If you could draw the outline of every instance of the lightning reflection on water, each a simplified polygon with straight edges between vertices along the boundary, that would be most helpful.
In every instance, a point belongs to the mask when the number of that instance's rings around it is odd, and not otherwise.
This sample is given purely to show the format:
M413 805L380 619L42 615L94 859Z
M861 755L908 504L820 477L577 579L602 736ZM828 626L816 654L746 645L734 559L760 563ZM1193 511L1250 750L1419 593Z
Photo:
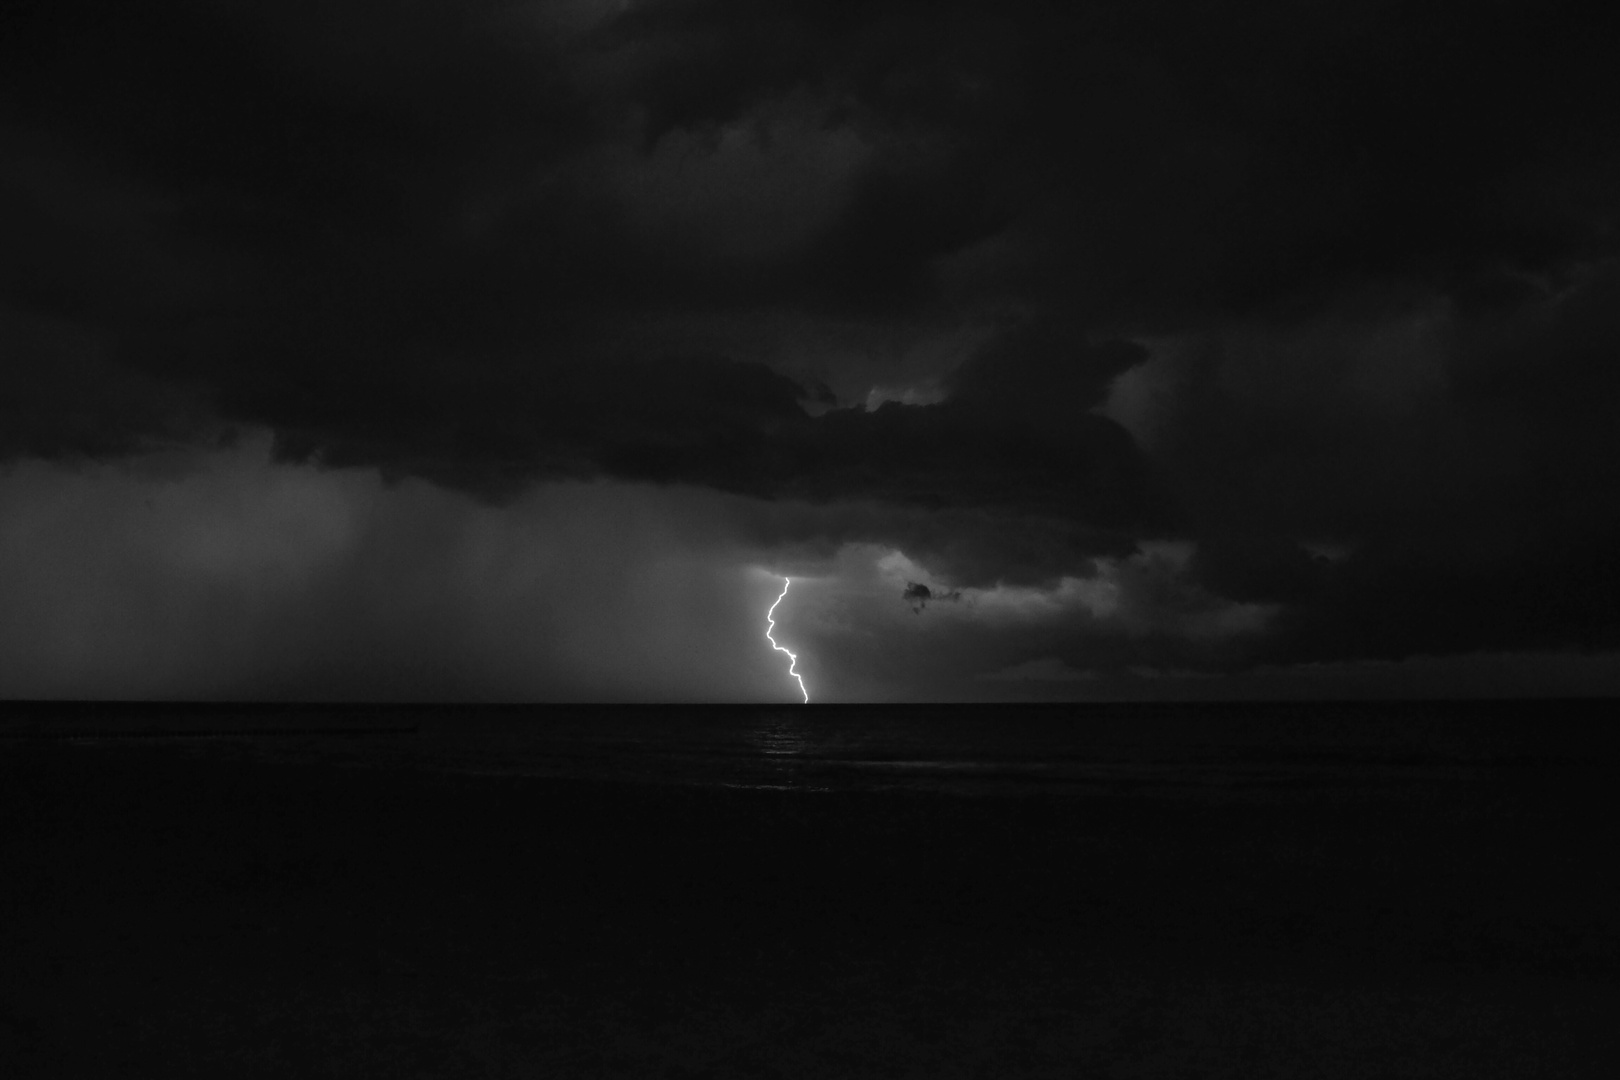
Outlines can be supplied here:
M785 653L790 659L790 673L798 682L805 703L809 702L808 692L804 685L802 678L796 671L796 655L775 641L772 632L774 628L774 611L786 595L791 584L791 578L784 578L784 587L782 592L771 606L767 614L768 626L765 636L775 650Z

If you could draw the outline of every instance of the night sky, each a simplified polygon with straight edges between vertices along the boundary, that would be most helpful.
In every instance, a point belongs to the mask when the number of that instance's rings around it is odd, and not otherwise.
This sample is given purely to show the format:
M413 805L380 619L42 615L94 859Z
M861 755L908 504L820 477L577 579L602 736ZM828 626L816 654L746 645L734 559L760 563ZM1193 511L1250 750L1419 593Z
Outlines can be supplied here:
M11 2L0 27L0 696L100 698L799 701L785 658L764 639L766 609L791 577L776 622L814 701L1620 694L1620 73L1611 39L1563 2L884 2L685 0L221 0L161 3Z

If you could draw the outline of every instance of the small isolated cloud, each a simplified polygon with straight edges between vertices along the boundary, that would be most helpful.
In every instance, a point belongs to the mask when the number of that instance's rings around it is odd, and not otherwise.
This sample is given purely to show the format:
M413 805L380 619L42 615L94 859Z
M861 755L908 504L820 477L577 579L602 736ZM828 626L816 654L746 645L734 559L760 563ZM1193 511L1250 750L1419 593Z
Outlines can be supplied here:
M957 602L962 599L961 590L935 591L925 584L908 581L901 597L912 607L913 614L918 614L931 602Z

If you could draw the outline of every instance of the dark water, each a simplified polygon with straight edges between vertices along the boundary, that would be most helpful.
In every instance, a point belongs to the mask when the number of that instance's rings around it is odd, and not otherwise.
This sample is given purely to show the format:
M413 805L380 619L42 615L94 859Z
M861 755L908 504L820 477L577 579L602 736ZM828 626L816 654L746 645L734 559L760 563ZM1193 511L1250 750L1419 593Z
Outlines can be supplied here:
M1620 730L1608 702L1300 703L1296 704L820 707L408 706L14 705L0 722L0 744L70 743L86 747L166 744L193 754L474 774L802 791L934 792L965 796L1083 796L1124 792L1213 799L1376 797L1407 787L1489 780L1513 771L1605 769L1620 764Z
M0 712L0 1077L705 1077L1607 1077L1620 1074L1620 920L1609 879L1620 837L1619 738L1607 702L1275 706L561 709L425 707L12 706Z

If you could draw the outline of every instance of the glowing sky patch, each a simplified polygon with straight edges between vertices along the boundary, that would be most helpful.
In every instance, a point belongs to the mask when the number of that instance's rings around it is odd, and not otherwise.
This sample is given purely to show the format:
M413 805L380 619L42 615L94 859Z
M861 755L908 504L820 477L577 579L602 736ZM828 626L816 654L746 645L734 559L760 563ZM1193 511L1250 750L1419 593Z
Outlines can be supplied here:
M774 628L774 612L776 608L787 594L791 582L791 578L784 578L784 587L782 592L773 603L767 613L768 627L765 635L774 650L782 652L789 656L790 662L789 672L797 681L805 702L808 703L809 697L801 676L796 671L796 655L775 641L772 632Z

